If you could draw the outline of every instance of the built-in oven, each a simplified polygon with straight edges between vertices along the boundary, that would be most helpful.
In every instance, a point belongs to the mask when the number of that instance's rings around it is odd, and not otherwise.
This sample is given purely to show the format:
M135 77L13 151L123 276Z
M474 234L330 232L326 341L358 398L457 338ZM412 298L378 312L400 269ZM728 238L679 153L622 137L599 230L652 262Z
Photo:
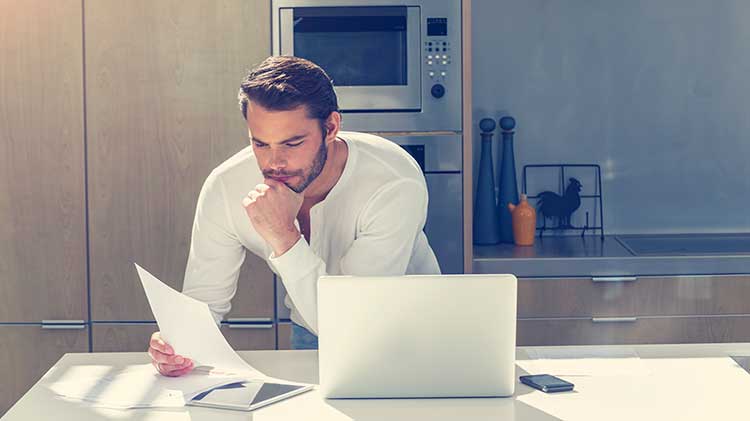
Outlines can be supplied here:
M370 131L412 131L461 130L461 35L460 0L274 0L272 4L273 49L274 55L292 55L308 59L323 67L333 80L340 107L344 115L344 126L347 130Z

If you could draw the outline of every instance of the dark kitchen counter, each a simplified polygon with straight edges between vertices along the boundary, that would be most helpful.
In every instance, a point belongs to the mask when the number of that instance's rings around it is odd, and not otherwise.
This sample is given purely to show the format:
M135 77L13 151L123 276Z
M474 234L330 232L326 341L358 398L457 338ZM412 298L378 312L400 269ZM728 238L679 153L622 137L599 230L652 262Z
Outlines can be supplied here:
M680 235L635 235L605 236L602 241L599 236L546 236L541 239L537 237L533 246L521 247L510 244L503 244L487 246L474 246L473 273L512 273L519 277L557 277L679 275L750 274L750 234L685 234Z

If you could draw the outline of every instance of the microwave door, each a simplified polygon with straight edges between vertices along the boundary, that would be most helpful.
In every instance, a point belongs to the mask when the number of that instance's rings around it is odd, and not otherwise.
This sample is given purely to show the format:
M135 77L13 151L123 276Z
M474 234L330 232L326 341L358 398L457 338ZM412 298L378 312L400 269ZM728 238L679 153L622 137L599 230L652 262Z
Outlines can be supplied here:
M376 111L421 110L421 32L419 7L393 7L317 8L285 8L279 10L279 54L284 55L293 55L311 60L325 69L333 80L341 111Z

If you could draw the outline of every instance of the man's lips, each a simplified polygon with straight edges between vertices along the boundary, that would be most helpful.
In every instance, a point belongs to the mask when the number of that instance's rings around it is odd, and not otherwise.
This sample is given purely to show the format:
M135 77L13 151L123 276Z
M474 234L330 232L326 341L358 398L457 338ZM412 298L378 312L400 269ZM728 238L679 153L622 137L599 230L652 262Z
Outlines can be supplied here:
M274 180L278 182L285 182L292 178L294 176L268 176L267 178Z

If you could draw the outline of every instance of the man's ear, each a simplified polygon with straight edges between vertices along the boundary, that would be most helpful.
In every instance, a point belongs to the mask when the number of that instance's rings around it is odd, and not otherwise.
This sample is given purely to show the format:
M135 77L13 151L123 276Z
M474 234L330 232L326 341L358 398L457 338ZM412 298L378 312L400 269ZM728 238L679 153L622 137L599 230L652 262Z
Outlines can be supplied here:
M324 125L326 129L326 134L325 141L328 145L335 140L340 128L341 120L341 114L335 111L331 112Z

